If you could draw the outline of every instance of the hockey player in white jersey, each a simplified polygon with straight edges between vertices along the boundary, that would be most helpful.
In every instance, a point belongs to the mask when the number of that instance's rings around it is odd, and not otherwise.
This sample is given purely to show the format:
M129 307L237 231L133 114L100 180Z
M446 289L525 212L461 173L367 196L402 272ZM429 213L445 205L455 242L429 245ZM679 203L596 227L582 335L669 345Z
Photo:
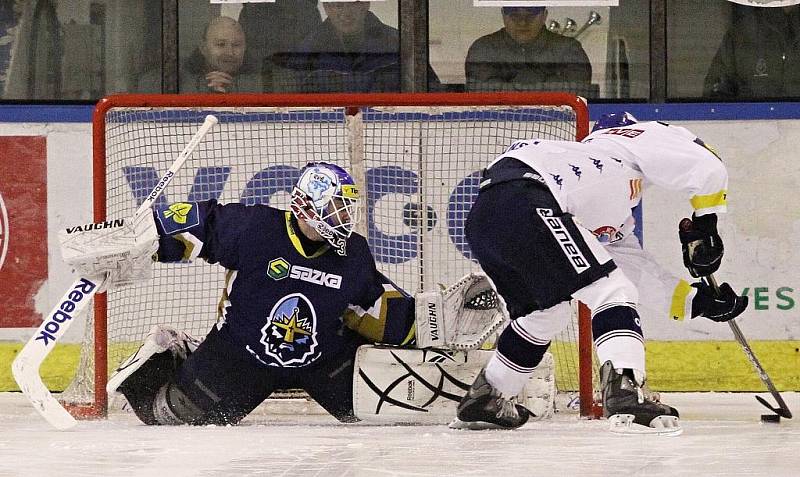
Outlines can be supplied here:
M644 340L637 308L640 290L618 266L601 243L622 242L633 233L635 223L630 210L640 202L644 181L685 193L693 208L694 229L680 233L685 264L695 278L717 271L724 251L716 226L717 213L726 212L727 172L718 156L688 130L658 122L639 123L626 112L601 118L590 135L581 142L530 139L515 142L484 171L480 192L469 214L465 230L470 249L506 303L512 321L498 339L496 353L460 403L453 427L476 429L488 427L517 428L526 422L530 412L513 401L529 374L540 361L555 334L565 327L558 314L540 313L574 297L592 309L592 330L601 372L604 414L618 427L635 432L680 433L679 414L674 408L645 398L641 390L645 377ZM736 295L728 284L722 284L719 297L703 282L675 286L670 309L678 315L703 316L716 321L728 321L746 309L747 299ZM636 257L635 247L628 247L628 255Z

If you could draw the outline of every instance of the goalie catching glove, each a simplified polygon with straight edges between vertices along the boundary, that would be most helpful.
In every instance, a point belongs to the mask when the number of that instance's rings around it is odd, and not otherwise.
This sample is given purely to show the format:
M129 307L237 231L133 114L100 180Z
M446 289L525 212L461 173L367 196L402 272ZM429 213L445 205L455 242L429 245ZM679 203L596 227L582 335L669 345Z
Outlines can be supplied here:
M457 350L471 350L479 348L484 341L502 326L508 317L504 304L493 289L487 275L471 272L443 291L425 292L415 295L416 307L415 312L417 348L447 348Z
M83 276L98 277L109 275L108 288L113 289L150 278L152 267L153 255L158 249L158 234L152 213L148 211L130 219L117 219L104 222L69 227L58 232L63 260Z
M723 242L717 231L717 215L712 213L700 216L695 216L691 219L686 218L682 219L679 225L679 236L682 246L684 264L694 278L707 276L715 272L719 269L724 251Z

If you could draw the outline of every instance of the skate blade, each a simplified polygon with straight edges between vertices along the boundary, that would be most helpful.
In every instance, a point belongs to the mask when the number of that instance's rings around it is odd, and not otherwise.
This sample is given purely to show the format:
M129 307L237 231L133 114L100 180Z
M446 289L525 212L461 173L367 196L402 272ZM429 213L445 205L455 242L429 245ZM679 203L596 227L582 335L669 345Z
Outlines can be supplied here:
M505 429L509 430L511 429L496 424L480 421L461 421L460 419L456 418L447 426L451 429L464 430L478 430L501 429Z
M610 426L608 431L618 434L645 435L656 435L670 437L681 435L683 431L678 417L665 415L658 416L652 420L649 427L634 423L635 416L628 414L616 414L608 418Z

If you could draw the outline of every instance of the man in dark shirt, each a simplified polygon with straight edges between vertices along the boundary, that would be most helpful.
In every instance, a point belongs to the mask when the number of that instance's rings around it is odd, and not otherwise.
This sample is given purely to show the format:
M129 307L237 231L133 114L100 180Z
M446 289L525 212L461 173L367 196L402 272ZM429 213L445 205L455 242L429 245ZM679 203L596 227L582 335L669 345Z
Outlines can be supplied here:
M704 82L704 96L717 99L745 99L795 97L800 96L800 7L792 6L779 8L751 8L743 9L743 15L727 32L710 66Z
M239 16L239 20L248 42L248 47L258 59L269 58L273 53L293 51L300 44L305 37L319 29L322 21L317 5L318 0L277 0L273 2L261 3L245 3Z
M327 16L320 28L305 38L294 53L276 54L273 58L274 65L272 79L273 87L276 91L319 92L384 92L399 91L400 76L399 67L399 35L397 30L381 22L370 10L370 2L338 2L322 4Z
M577 40L548 31L544 26L547 14L545 7L503 7L502 12L504 28L478 39L471 45L466 60L466 87L468 91L541 90L563 90L587 96L591 96L591 65L587 55Z
M342 2L327 2L322 4L327 17L318 30L304 39L296 52L288 55L276 54L273 58L274 67L272 81L274 89L280 91L321 92L400 92L400 73L399 34L397 29L383 23L370 10L370 1L346 1ZM433 84L438 84L438 80L429 66L428 74Z

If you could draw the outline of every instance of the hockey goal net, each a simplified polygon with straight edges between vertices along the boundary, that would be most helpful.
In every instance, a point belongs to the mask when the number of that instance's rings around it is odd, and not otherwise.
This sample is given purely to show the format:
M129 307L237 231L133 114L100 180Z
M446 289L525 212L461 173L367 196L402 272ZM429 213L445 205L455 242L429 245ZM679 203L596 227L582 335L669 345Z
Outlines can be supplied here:
M106 98L98 104L94 116L94 220L131 216L209 113L220 119L161 197L161 203L215 199L221 202L264 203L283 208L288 205L289 192L306 162L323 160L345 166L363 187L366 211L359 231L367 238L380 270L410 293L435 289L477 269L462 232L466 216L477 193L481 169L515 139L535 137L570 140L581 139L588 131L588 113L583 99L564 93L497 93L488 94L190 95L125 95ZM202 338L216 321L219 298L224 286L224 269L200 261L190 264L156 264L152 281L98 296L87 332L76 377L62 396L65 406L80 417L104 416L108 402L105 387L111 369L136 350L154 324L168 324ZM590 330L585 314L573 313L573 324L553 342L557 388L585 415L592 414L596 384Z

